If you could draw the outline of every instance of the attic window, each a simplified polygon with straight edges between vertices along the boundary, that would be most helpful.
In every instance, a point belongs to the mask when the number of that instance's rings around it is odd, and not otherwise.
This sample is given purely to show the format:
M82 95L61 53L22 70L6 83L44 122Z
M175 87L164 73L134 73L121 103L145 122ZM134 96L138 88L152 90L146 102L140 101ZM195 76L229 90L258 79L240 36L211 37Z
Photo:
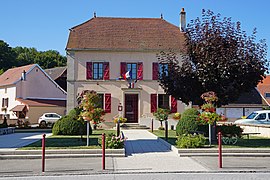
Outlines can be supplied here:
M270 98L270 93L268 92L266 92L265 95L266 98Z
M38 72L38 69L36 69L36 72Z

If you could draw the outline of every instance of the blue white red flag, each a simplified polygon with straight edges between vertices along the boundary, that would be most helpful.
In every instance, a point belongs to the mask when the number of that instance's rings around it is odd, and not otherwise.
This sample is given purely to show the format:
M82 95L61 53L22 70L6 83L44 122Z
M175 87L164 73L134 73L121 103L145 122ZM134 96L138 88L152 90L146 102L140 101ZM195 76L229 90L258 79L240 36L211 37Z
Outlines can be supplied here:
M127 71L125 75L124 73L124 79L126 80L130 78L130 71Z

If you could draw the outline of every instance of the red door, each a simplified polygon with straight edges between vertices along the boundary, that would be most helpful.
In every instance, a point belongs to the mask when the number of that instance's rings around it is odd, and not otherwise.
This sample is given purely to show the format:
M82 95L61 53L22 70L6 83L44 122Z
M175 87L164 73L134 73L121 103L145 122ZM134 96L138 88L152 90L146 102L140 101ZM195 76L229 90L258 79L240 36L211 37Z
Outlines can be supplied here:
M138 94L125 94L125 118L127 118L127 123L138 123Z

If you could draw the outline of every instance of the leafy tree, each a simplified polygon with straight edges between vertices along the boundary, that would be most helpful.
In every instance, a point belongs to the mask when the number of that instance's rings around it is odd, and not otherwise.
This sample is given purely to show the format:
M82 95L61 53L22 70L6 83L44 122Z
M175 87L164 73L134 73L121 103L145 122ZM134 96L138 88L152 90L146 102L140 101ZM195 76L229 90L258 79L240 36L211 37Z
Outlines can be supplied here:
M216 104L220 106L236 100L243 92L248 91L255 87L263 78L267 70L268 62L266 58L266 46L265 39L255 43L256 37L256 30L255 28L251 36L248 36L245 31L241 30L240 22L233 23L230 18L221 18L220 14L215 14L209 10L208 11L202 10L202 19L197 18L188 25L185 33L186 39L185 49L183 50L184 54L180 65L175 52L162 52L157 55L159 63L169 63L169 75L163 75L160 79L160 84L164 89L166 93L171 95L185 103L193 102L197 104L202 104L201 94L208 91L215 91L220 100Z
M16 61L16 66L22 66L30 64L34 64L35 63L39 64L39 63L35 61L37 61L39 52L38 52L36 48L32 48L22 47L19 46L12 49L16 52L17 56Z
M10 44L8 44L2 40L0 40L0 72L6 71L8 69L14 66L15 62L16 55L15 53L9 45Z
M53 50L43 51L39 51L35 48L20 47L20 46L14 48L10 47L7 43L2 40L0 40L0 75L9 68L22 66L30 64L38 64L44 69L56 67L65 66L67 61L66 57L61 55L58 51Z
M15 47L14 50L15 51L17 55L16 62L16 66L21 66L29 64L38 64L43 68L45 69L50 68L62 66L65 66L66 64L66 57L63 56L59 54L59 52L54 50L42 51L38 51L34 48L20 47Z

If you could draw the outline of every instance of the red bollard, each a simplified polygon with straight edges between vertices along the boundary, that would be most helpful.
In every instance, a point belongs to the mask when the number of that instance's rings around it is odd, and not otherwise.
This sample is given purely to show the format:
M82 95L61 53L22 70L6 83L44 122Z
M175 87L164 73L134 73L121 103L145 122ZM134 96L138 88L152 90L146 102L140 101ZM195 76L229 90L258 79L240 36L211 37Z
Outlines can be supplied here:
M42 143L42 172L45 172L45 140L46 134L43 134Z
M221 132L218 132L218 145L219 159L219 168L222 168L222 136Z
M151 120L151 130L153 133L153 117Z
M105 170L105 135L106 134L102 133L102 169Z

